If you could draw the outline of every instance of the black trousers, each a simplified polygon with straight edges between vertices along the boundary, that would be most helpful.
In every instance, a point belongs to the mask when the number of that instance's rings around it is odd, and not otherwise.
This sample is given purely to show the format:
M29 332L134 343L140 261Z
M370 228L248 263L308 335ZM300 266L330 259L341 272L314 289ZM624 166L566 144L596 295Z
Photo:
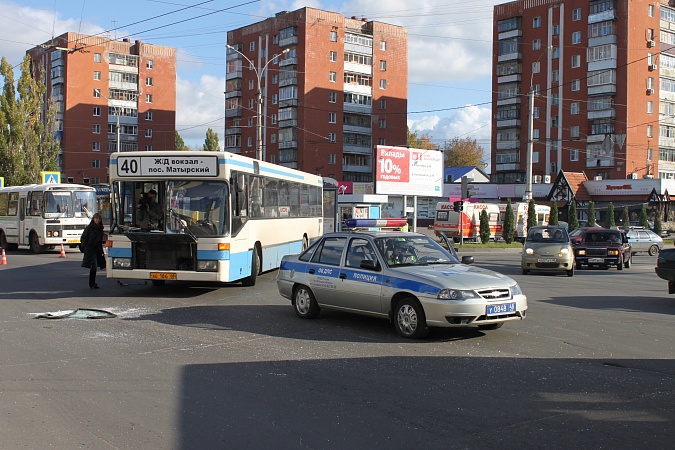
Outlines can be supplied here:
M95 265L90 269L89 278L89 287L93 287L96 284L95 281L97 269L97 266Z

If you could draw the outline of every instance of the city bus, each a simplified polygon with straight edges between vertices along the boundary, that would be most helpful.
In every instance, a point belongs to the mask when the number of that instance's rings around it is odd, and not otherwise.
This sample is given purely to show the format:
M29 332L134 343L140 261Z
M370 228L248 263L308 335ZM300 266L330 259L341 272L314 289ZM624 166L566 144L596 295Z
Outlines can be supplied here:
M227 152L140 151L112 153L110 159L111 221L107 244L107 278L151 280L154 285L162 285L167 280L206 282L228 282L241 281L244 285L253 286L259 273L277 268L283 256L300 252L323 234L322 177Z
M50 183L0 188L0 244L3 249L15 250L21 245L28 245L33 253L42 253L46 250L62 245L74 248L78 246L82 232L89 223L93 214L97 212L96 191L92 187L74 184L58 184Z

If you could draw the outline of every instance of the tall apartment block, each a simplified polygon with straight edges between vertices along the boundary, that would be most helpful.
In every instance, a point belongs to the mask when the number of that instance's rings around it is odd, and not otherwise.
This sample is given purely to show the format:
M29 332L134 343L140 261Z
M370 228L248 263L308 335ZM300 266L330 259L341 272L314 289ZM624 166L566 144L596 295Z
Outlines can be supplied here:
M57 109L57 121L61 145L59 167L64 181L89 184L108 182L108 154L114 151L149 150L173 150L175 146L176 73L176 56L174 48L147 44L140 41L131 42L127 39L118 41L99 36L91 36L74 33L66 33L50 41L29 50L34 76L41 77L47 88L45 101L52 100Z
M493 182L525 182L528 141L533 142L532 165L533 182L546 182L560 170L586 173L588 179L675 178L675 9L666 1L627 0L522 0L494 6L494 16L492 160ZM534 107L530 110L528 98L531 89L534 94ZM532 126L527 122L532 112Z
M275 17L228 32L227 67L225 145L226 150L256 158L257 136L257 94L259 86L263 97L261 118L262 136L262 159L285 166L342 180L372 182L374 169L373 157L375 145L406 146L407 80L407 32L401 27L365 19L348 18L340 14L306 7L295 11L278 13Z

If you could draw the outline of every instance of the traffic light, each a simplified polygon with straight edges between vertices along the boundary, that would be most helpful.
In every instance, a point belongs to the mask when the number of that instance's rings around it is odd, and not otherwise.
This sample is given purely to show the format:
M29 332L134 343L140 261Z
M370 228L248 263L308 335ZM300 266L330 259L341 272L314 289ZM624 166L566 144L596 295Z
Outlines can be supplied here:
M463 201L461 200L459 201L455 201L453 205L454 206L453 208L455 212L459 212L463 211Z

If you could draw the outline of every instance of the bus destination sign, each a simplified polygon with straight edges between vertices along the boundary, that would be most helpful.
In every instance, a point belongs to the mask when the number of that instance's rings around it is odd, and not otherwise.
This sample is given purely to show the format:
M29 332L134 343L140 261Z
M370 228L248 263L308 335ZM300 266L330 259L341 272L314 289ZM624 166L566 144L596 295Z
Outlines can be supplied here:
M186 177L214 177L218 176L218 156L190 156L187 151L185 156L165 156L161 157L145 156L127 156L121 155L117 157L117 174L121 177L178 177L182 178Z

